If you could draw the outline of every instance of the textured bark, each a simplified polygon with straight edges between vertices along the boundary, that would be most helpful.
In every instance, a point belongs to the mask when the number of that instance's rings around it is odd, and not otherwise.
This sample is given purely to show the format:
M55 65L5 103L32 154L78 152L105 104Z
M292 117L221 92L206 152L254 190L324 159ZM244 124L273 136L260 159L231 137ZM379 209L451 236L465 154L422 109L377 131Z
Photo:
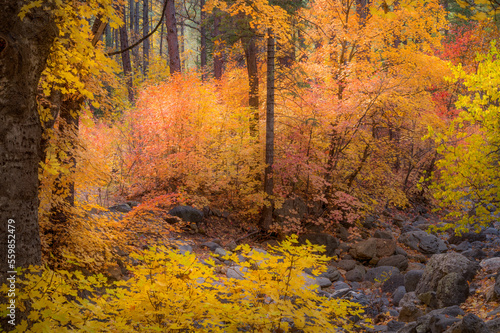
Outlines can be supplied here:
M130 56L129 51L122 52L122 63L124 74L126 78L127 87L128 93L128 98L130 102L134 102L134 95L132 77L132 70ZM129 47L128 41L128 37L126 25L123 25L120 29L120 39L121 49L125 49ZM125 21L126 15L125 6L123 9L124 19Z
M269 34L267 46L267 89L266 112L266 149L265 153L266 165L264 176L264 190L268 199L270 204L263 207L261 226L263 230L268 231L273 221L274 200L273 197L274 184L273 179L274 147L274 116L275 94L275 42L272 31L270 28L268 34Z
M249 106L253 112L253 118L250 119L250 135L253 137L258 137L259 111L259 83L257 61L257 49L255 41L256 37L254 35L249 37L245 37L242 41L246 59L247 68L249 84Z
M147 36L149 33L149 1L151 0L143 0L143 36ZM143 42L143 74L147 74L149 63L150 43L149 38L146 38Z
M214 62L214 77L217 79L221 79L223 70L223 63L222 50L218 48L215 48L214 51L213 64ZM221 19L219 15L215 11L213 35L216 39L220 39L220 29Z
M200 26L200 56L202 76L202 80L205 81L207 78L206 68L207 62L206 35L205 20L205 12L203 11L205 4L205 0L200 0L201 21Z
M0 236L0 284L5 282L1 275L12 269L7 264L7 227L9 219L15 220L15 267L24 267L41 264L41 252L38 219L38 168L41 156L41 141L42 131L36 103L37 87L41 73L45 67L52 43L58 33L57 28L50 13L40 8L35 8L21 21L18 15L20 8L26 2L0 0L0 62Z
M181 72L181 65L179 51L179 47L177 31L176 23L175 10L175 0L166 0L167 2L165 9L165 14L167 30L167 39L169 59L170 73L172 74Z

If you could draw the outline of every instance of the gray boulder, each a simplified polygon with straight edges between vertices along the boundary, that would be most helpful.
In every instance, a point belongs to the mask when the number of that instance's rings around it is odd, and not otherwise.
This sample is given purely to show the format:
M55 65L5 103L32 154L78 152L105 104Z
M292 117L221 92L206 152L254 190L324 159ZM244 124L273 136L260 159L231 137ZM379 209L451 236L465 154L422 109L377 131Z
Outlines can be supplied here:
M474 276L478 268L478 264L457 253L449 253L445 254L437 254L432 256L426 266L424 273L417 286L415 291L417 294L421 294L432 291L436 291L440 280L447 275L451 273L456 273L464 277L465 280L470 281Z
M471 313L465 315L461 321L457 322L445 331L445 333L497 333L495 332L491 332L485 322L475 315Z
M424 254L434 254L441 253L447 251L447 247L443 240L433 235L431 235L424 231L419 230L417 231L411 231L404 233L399 237L398 241L406 245L412 249L420 252Z
M439 281L436 292L436 296L439 307L445 307L454 305L458 305L462 303L466 300L469 295L469 286L467 281L464 276L455 272L453 272L446 275Z
M382 292L389 293L390 293L394 292L397 288L402 287L404 287L404 277L401 273L397 272L399 273L393 273L383 284L381 288Z
M370 238L369 239L359 242L353 245L349 253L356 259L361 260L370 260L374 258L380 258L390 256L395 253L396 247L396 242L392 239Z
M299 243L304 244L308 241L313 244L324 245L326 250L325 255L331 257L335 255L335 250L339 247L339 243L337 239L331 235L324 233L310 233L306 234L300 235L298 239Z
M414 270L407 272L405 275L405 287L408 292L415 291L418 284L420 280L424 273L424 271L422 270Z
M395 267L389 266L380 266L368 270L366 274L365 279L366 281L383 283L384 282L388 280L392 275L399 274L399 270Z
M306 216L308 212L308 208L306 204L303 199L299 197L294 197L296 198L291 198L287 199L283 202L282 207L274 210L273 215L276 222L281 223L291 219L300 221L302 219Z
M500 257L494 257L496 258L491 258L483 260L480 262L480 266L487 274L494 273L500 272Z
M377 266L390 266L395 267L402 271L406 270L408 267L408 258L403 255L398 254L389 257L385 257L380 259L377 264Z
M126 203L122 203L124 204L118 204L111 207L109 207L109 211L113 212L117 212L126 213L130 212L132 209L130 205Z
M423 315L423 312L418 306L422 304L420 300L416 296L415 292L410 292L405 294L399 303L401 310L397 321L408 322L412 322L417 320L417 318Z
M353 269L347 272L345 275L346 280L351 281L360 282L364 280L366 272L364 267L360 265L358 265Z
M186 222L190 222L198 224L203 221L203 213L202 211L190 206L176 206L168 212L169 215L177 217Z
M397 288L392 295L392 301L395 306L399 306L399 304L401 300L406 293L406 290L404 286L401 286Z
M341 260L335 264L338 268L346 271L350 271L350 270L354 269L357 263L355 260L343 260L345 259Z

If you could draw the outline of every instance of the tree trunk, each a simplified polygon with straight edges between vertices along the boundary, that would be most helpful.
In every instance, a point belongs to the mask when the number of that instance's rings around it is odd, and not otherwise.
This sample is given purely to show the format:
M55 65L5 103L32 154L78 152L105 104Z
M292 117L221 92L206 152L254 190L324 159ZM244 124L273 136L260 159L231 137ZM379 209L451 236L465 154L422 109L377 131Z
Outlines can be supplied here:
M133 83L132 78L132 70L130 56L129 51L122 52L122 63L124 74L126 80L128 93L128 98L131 103L133 103L134 99ZM120 39L121 49L125 49L129 47L127 31L126 24L120 27ZM126 14L125 7L123 7L124 21L126 21Z
M249 106L252 110L253 114L253 118L251 118L249 126L250 130L250 135L253 137L258 137L259 113L259 83L257 61L257 49L255 41L255 36L250 36L252 37L247 37L242 40L246 59L247 68L249 84Z
M205 0L200 0L200 10L201 14L200 29L200 63L202 74L202 81L206 81L207 77L206 69L207 63L207 58L206 39L205 16L205 12L203 11L205 4Z
M165 26L164 22L162 22L161 27L160 38L159 53L160 59L162 56L163 43L164 35L164 24Z
M264 176L264 191L269 202L269 205L266 204L263 208L261 226L263 230L268 231L272 223L273 219L274 202L273 193L274 184L273 179L274 144L274 115L275 93L275 43L272 29L268 29L267 58L267 89L266 112L266 145L265 158L266 166Z
M58 34L56 25L51 14L39 7L32 8L22 21L18 15L25 1L12 1L0 0L0 59L0 235L0 283L6 283L2 276L16 267L24 267L41 264L41 247L38 220L38 169L41 156L41 145L42 131L36 102L37 88L41 73L44 70L53 40ZM12 242L15 238L15 248L12 249ZM8 253L13 261L8 263ZM13 251L9 251L8 243Z
M214 13L214 26L213 35L216 39L216 43L214 49L213 63L214 65L214 77L217 79L221 79L223 70L223 64L222 49L219 42L220 42L220 32L219 28L221 23L221 19L216 10Z
M149 64L150 43L149 38L146 38L143 42L143 74L146 75L148 70ZM149 32L149 7L148 5L150 0L143 0L143 36L145 36L150 33Z
M175 0L166 0L167 2L165 9L165 14L167 30L167 39L169 59L170 73L172 74L181 72L181 67L179 51L179 47L176 22L175 13Z

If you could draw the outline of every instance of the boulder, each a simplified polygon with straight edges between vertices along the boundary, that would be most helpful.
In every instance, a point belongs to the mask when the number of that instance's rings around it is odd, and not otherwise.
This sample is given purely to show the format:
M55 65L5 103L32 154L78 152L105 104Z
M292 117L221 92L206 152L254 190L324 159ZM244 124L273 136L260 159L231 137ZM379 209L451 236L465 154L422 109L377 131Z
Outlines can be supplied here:
M489 274L494 273L500 272L500 259L499 257L495 257L495 258L486 259L481 261L479 265L485 272Z
M282 223L289 220L294 220L299 221L305 217L308 212L308 208L306 204L303 199L299 197L289 198L284 201L281 208L274 210L273 214L274 218L277 223Z
M300 235L298 239L299 243L304 244L308 241L313 244L324 245L326 250L325 255L331 257L335 255L335 250L339 247L339 243L337 239L331 235L324 233L310 233L306 234Z
M221 248L221 245L211 241L209 241L201 244L201 247L206 247L210 249L211 251L215 251L217 248Z
M125 203L121 204L118 204L108 208L110 210L108 211L115 212L127 213L129 212L133 209L132 208L129 204Z
M412 322L417 320L417 318L423 315L422 310L417 306L422 304L420 300L416 296L415 292L410 292L405 294L399 303L401 309L400 313L398 317L398 321L407 322Z
M412 249L420 252L424 254L433 254L445 252L447 249L446 245L443 240L433 235L431 235L424 231L419 230L417 231L411 231L404 233L399 237L398 241L406 245Z
M414 270L407 272L405 275L405 279L404 283L405 287L408 292L415 291L416 287L422 276L424 272L423 270Z
M392 295L392 302L395 306L399 306L399 303L403 297L406 293L406 290L404 286L401 286L397 288Z
M392 275L398 274L400 273L398 269L394 267L390 266L380 266L368 270L365 276L366 281L383 283L384 282L388 280Z
M465 280L470 281L474 276L478 268L478 264L457 253L449 253L445 254L437 254L432 256L426 266L424 273L417 286L415 292L418 294L422 294L431 291L436 291L440 280L448 274L452 273L456 273L464 277Z
M400 273L399 272L391 275L383 284L381 288L382 292L389 293L390 293L394 292L397 288L402 287L404 287L404 276Z
M176 206L168 212L169 215L177 217L186 222L190 222L198 224L203 221L203 212L193 207L189 206Z
M465 315L461 321L455 323L449 328L444 333L491 333L485 322L475 315L470 313Z
M354 269L357 263L355 260L345 260L343 259L336 263L336 266L340 269L347 271Z
M377 264L377 266L390 266L395 267L402 271L406 270L408 266L408 259L403 255L397 254L399 255L395 255L388 257L381 258Z
M453 272L446 275L439 281L436 292L436 296L439 307L444 307L456 305L459 305L465 301L469 295L469 286L467 281L462 274Z
M491 333L500 332L500 316L498 317L487 322L486 321L486 326L487 326Z
M234 266L228 268L226 274L227 278L231 278L241 280L243 280L246 272L248 272L248 267Z
M392 240L393 238L391 233L381 230L376 230L373 237L375 238L386 239L390 239Z
M374 258L380 258L390 256L395 252L396 247L396 243L393 239L370 238L368 239L354 244L349 253L356 259L361 260L370 260Z
M360 282L364 280L366 272L364 267L360 265L358 265L353 269L347 272L345 275L346 280L351 281Z
M471 232L473 233L468 232L470 233L465 233L460 235L460 236L454 234L448 239L448 243L451 244L459 244L465 241L467 241L471 243L475 241L485 241L486 239L486 235L482 233L477 233Z

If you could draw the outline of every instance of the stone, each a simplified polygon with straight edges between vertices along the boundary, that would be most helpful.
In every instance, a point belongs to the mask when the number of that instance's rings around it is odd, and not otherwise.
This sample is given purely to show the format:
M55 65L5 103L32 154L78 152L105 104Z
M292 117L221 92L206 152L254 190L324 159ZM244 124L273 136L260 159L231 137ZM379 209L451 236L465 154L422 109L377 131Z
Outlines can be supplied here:
M214 254L215 254L221 257L226 257L224 256L230 255L230 252L227 251L221 247L217 247L214 252Z
M393 239L389 239L370 238L368 239L354 244L349 253L356 259L361 260L370 260L374 258L380 258L392 255L395 251L396 247L396 243Z
M478 248L472 248L472 249L462 252L462 255L476 260L480 260L486 258L487 256L487 254L482 250Z
M477 241L485 241L486 239L486 235L482 233L465 233L459 236L455 235L455 234L448 238L448 243L451 244L459 244L465 241L472 243L472 242Z
M338 290L343 289L347 289L345 288L349 289L351 287L348 284L342 281L337 281L333 283L333 285L334 289Z
M415 292L407 292L403 297L399 303L399 306L402 308L397 321L408 322L416 321L417 318L423 315L422 310L417 306L423 304L416 296Z
M322 288L326 288L331 286L332 284L332 280L331 282L328 278L319 276L320 277L316 277L316 284L317 284Z
M396 274L400 272L397 268L390 266L380 266L368 270L366 274L365 279L366 281L383 283L384 282L388 280L393 274Z
M457 252L461 252L469 250L471 248L471 244L467 241L464 241L455 247L455 249Z
M338 248L339 244L338 240L333 236L329 234L323 233L310 233L304 234L299 236L298 241L302 244L306 244L307 239L311 244L324 245L326 250L324 254L329 257L334 256L334 251Z
M392 293L393 292L398 288L403 286L404 288L404 277L401 273L397 272L399 273L392 274L387 281L384 282L381 288L382 292L388 293Z
M176 206L167 213L172 216L178 217L184 221L186 222L190 222L198 224L202 222L204 217L202 211L190 206Z
M202 247L206 247L210 249L211 251L215 251L216 249L221 247L222 246L217 243L209 241L210 242L205 242L200 245Z
M391 321L387 323L387 328L389 332L396 331L397 331L405 326L405 324L401 322L393 320L391 320Z
M246 267L237 266L233 266L228 268L226 274L227 278L231 278L241 280L245 279L244 278L245 272L248 272L248 268Z
M284 201L280 209L275 209L273 213L274 219L276 222L281 224L287 221L294 220L299 221L303 219L308 213L308 209L307 205L302 198L298 197L293 198L289 198Z
M395 239L392 236L392 234L388 232L380 230L376 230L373 237L375 238L386 239Z
M417 297L426 305L431 308L437 308L438 306L437 298L436 296L436 292L434 291L430 291L420 294L418 294Z
M364 280L366 272L364 267L360 265L358 265L352 270L348 271L345 275L346 280L360 282Z
M402 271L406 270L408 266L408 260L406 256L398 254L400 255L394 255L389 257L385 257L380 259L377 264L377 266L390 266L395 267Z
M354 269L357 263L355 260L341 260L335 264L340 269L347 271Z
M444 276L438 283L436 291L436 295L439 307L446 307L454 305L459 305L465 301L469 295L469 286L467 281L464 276L456 272L452 272Z
M405 275L405 280L404 284L406 289L408 292L413 291L415 291L416 287L422 276L424 272L423 270L414 270L407 272Z
M440 280L449 273L455 272L463 276L469 282L475 275L478 268L478 264L457 253L449 253L445 254L437 254L432 256L428 262L421 278L415 290L418 295L430 291L436 291Z
M475 315L471 313L465 315L461 321L457 322L445 331L445 333L491 333L485 322Z
M392 302L395 306L399 306L399 303L403 297L406 293L406 290L404 286L401 286L397 288L392 295Z
M341 275L339 271L334 267L332 266L328 266L326 271L320 274L318 277L322 277L326 278L332 282L333 282L337 281L341 279Z
M126 203L122 203L124 204L118 204L108 208L109 211L114 212L128 213L129 212L132 210L131 206Z
M447 247L443 240L433 235L431 235L424 231L419 230L417 231L412 231L404 233L399 237L398 241L406 245L412 249L420 252L424 254L433 254L445 252L447 249Z
M500 316L496 318L486 322L486 325L489 330L491 333L500 332Z
M481 261L479 265L487 274L496 273L500 272L500 258L496 257L494 258L486 259Z
M395 254L398 255L402 255L406 257L408 257L408 253L403 249L399 246L396 246Z

